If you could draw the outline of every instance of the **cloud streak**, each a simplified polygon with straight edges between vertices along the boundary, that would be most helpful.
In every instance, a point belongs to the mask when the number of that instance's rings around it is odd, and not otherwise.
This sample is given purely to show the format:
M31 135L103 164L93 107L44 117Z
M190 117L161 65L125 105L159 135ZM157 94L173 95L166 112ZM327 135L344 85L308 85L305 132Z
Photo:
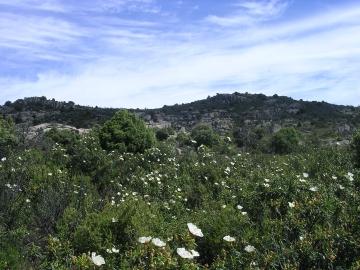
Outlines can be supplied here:
M272 95L276 93L311 100L326 100L334 103L358 105L360 98L360 88L358 76L360 65L360 4L314 14L297 20L278 21L279 16L290 6L286 1L241 2L236 1L231 4L238 9L235 13L242 11L253 20L250 26L237 28L233 25L215 24L207 19L210 13L182 25L166 18L160 20L149 17L137 21L132 17L95 14L91 21L70 19L66 16L43 17L35 23L35 17L28 16L25 25L9 24L23 15L6 13L0 20L0 26L13 27L10 31L0 27L0 49L9 48L29 58L30 64L43 58L55 62L66 63L66 67L57 68L52 62L46 68L37 70L30 79L12 75L0 79L0 90L4 99L27 96L44 95L63 100L73 100L82 104L116 107L156 107L195 100L219 92L248 91ZM230 9L222 18L234 18L234 11ZM138 4L158 5L158 2L146 1ZM19 37L11 33L18 32L25 33ZM63 47L56 50L56 45ZM37 50L41 55L34 55Z
M259 23L267 21L275 18L285 11L289 4L288 1L276 0L272 0L268 1L240 1L232 5L237 9L231 14L226 16L210 15L206 17L206 21L220 26L227 27L250 26Z

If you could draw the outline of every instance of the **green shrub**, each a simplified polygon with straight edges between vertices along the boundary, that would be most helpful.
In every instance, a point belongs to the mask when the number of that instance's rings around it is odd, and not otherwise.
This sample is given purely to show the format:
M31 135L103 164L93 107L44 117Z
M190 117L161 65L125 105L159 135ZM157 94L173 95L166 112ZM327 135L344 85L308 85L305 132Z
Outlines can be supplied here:
M352 140L352 144L351 145L353 150L354 156L354 160L355 164L359 169L360 167L360 131L357 131L354 135Z
M12 147L13 147L17 144L18 140L15 133L15 129L13 121L10 119L3 119L0 115L0 158L1 158L7 155Z
M107 121L99 131L99 137L101 145L104 149L109 151L116 150L121 152L142 153L147 149L152 147L155 142L155 137L152 130L148 129L143 121L133 114L125 110L116 113L111 120Z
M201 124L197 126L192 130L191 135L192 139L196 141L197 146L204 145L210 147L216 145L220 142L220 138L218 134L216 134L214 130L209 126L204 124Z
M168 139L170 135L173 135L174 134L174 130L170 127L166 127L168 128L163 128L156 130L156 137L158 141L164 141Z
M271 140L271 147L274 152L280 154L286 154L290 153L294 151L298 148L299 142L299 133L293 128L284 128L274 134Z

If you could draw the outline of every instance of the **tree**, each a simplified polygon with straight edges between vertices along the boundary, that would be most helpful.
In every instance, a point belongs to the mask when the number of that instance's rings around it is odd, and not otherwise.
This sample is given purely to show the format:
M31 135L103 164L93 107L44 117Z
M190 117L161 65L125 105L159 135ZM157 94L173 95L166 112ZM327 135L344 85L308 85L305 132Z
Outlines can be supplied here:
M123 152L130 152L134 153L143 152L147 149L152 147L155 142L155 137L153 131L147 128L143 120L140 119L135 115L125 110L123 110L118 112L100 128L99 135L100 143L103 149L110 151L113 150L117 150Z
M204 145L210 147L211 147L218 144L220 140L220 139L219 135L215 133L213 129L209 126L204 124L200 124L193 129L191 133L191 137L197 142L197 146Z
M360 168L360 130L356 132L353 137L351 146L353 150L354 154L354 159L356 167Z
M15 127L13 121L10 119L3 119L0 115L0 157L3 157L8 154L8 153L12 147L16 145L18 140L17 139L15 132Z
M297 131L293 128L284 128L274 134L271 140L271 146L274 152L280 154L287 154L292 152L298 148L299 142L299 135Z
M170 135L173 135L174 134L174 130L170 127L165 127L167 128L163 128L156 130L156 137L158 141L164 141L168 139Z

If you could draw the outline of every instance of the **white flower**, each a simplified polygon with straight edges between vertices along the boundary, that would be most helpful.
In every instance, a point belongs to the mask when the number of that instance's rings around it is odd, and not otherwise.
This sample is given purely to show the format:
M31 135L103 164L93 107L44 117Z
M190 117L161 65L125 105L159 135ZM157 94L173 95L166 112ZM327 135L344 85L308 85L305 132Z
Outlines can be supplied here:
M25 199L26 203L30 203L31 202L30 199L26 199L26 201Z
M263 187L269 188L271 186L267 183L262 184L265 186Z
M138 242L142 244L149 243L151 241L152 237L150 236L148 237L140 237L138 238Z
M247 212L243 211L245 212L241 212L241 213L243 216L247 215Z
M299 181L303 183L307 182L306 181L305 179L300 179Z
M309 190L313 192L319 191L318 190L318 188L316 187L311 187Z
M303 177L306 178L310 177L309 176L309 174L307 173L303 173Z
M246 252L251 253L256 251L254 250L256 250L254 246L250 245L247 245L244 249Z
M354 178L354 174L350 172L348 172L347 175L344 176L350 181L353 181L354 180L353 176Z
M3 162L5 162L7 159L8 158L4 157L0 160Z
M237 209L240 210L244 209L243 208L243 206L239 205L237 205Z
M346 188L340 184L339 183L339 188L340 190L344 190Z
M114 253L119 253L119 249L117 249L114 247L110 250Z
M227 241L228 242L234 242L236 239L235 238L228 235L224 237L223 236L223 240Z
M96 255L96 254L97 253L93 252L91 254L91 259L94 264L98 266L102 266L101 265L105 264L105 262L104 258L100 255Z
M112 219L112 223L116 223L118 220L117 219L113 217Z
M295 202L288 202L288 204L290 208L294 208L295 206Z
M154 245L158 247L165 247L166 245L167 244L158 238L154 238L151 240Z
M226 205L222 205L222 208L225 209L226 207Z
M194 257L193 253L188 251L184 248L177 248L177 254L181 257L185 259L193 259Z
M200 256L199 252L198 252L194 250L190 250L190 251L194 258L195 257L199 257Z
M202 233L201 229L200 229L195 225L192 223L187 223L188 228L191 234L192 234L199 237L203 237L203 233Z

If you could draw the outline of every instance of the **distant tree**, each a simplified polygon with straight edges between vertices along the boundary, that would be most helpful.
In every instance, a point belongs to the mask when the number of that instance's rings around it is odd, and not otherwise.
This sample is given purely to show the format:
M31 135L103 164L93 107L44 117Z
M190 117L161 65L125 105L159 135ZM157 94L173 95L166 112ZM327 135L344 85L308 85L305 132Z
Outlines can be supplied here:
M3 157L8 154L8 153L12 147L16 145L18 140L17 139L15 131L15 127L13 121L10 119L4 119L4 118L0 116L0 157Z
M360 130L353 135L353 137L351 147L352 147L354 155L354 159L356 167L360 168Z
M164 141L168 139L170 135L173 135L174 134L174 130L170 127L165 127L167 128L163 128L156 130L156 137L158 141Z
M197 126L192 130L191 135L192 139L196 141L197 145L197 146L204 145L210 147L211 147L218 144L220 140L220 138L218 134L216 134L214 130L208 125L202 124L201 124Z
M147 128L143 120L142 120L135 115L125 110L123 110L118 112L109 120L103 125L99 132L99 137L102 148L109 151L113 150L117 150L125 152L130 152L134 153L143 152L147 149L152 147L155 142L155 137L153 131Z
M284 128L274 134L271 140L271 146L274 152L280 154L287 154L292 152L298 148L299 142L299 133L293 128Z
M234 139L235 142L238 147L245 147L249 149L257 149L260 145L260 141L265 137L265 133L266 133L264 129L260 127L258 127L253 130L243 130L237 129L233 131L233 135Z

